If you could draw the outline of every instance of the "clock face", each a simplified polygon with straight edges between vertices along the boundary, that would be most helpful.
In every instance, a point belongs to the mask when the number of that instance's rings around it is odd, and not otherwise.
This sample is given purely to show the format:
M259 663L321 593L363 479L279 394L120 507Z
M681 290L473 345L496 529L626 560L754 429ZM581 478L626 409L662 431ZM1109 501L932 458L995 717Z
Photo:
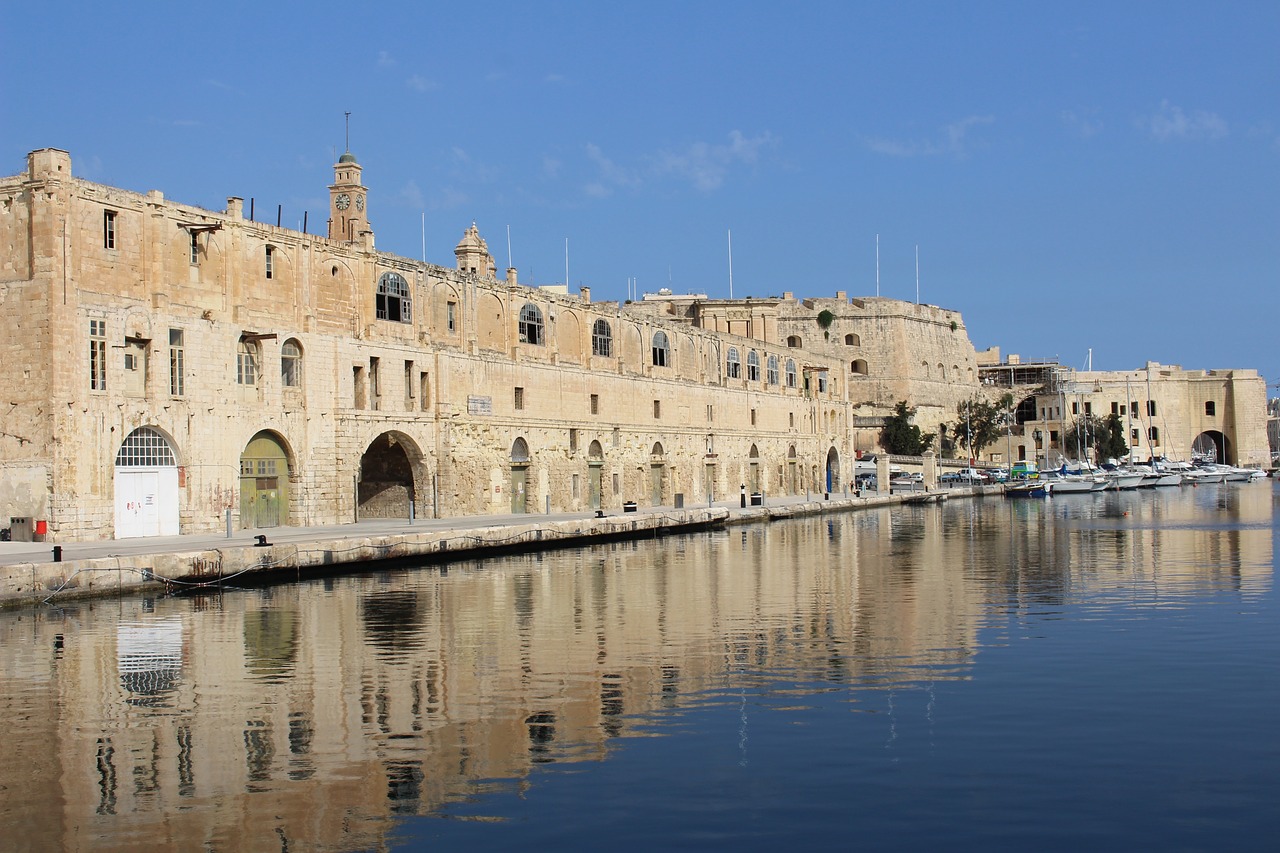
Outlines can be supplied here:
M363 195L357 195L355 199L355 203L357 211L363 211L365 206L365 201Z
M345 193L340 193L335 200L336 207L340 210L346 210L350 204L350 196Z

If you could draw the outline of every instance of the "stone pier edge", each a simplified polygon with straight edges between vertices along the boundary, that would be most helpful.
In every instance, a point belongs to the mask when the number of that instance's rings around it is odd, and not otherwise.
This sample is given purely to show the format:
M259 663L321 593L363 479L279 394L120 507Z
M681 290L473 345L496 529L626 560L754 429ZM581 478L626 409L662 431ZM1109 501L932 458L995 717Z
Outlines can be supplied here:
M439 565L455 558L470 560L498 554L583 546L598 542L682 534L714 527L765 523L773 520L902 504L911 494L842 498L740 508L666 509L636 513L617 513L599 518L555 519L531 515L529 523L368 536L332 537L305 543L283 543L264 547L240 545L225 548L37 563L29 562L0 566L0 609L15 609L72 600L150 593L174 593L293 577L300 579L345 573L344 567L360 564L359 571L368 571L371 563ZM950 489L944 494L951 499L999 492L998 486Z

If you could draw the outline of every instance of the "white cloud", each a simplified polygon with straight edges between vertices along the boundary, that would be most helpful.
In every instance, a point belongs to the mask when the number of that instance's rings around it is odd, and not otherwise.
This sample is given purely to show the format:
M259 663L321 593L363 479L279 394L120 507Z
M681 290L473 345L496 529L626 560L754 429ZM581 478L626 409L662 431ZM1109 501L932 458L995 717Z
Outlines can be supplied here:
M549 84L553 84L565 82L565 76L555 72L550 72L543 77L543 82Z
M1091 138L1102 132L1103 124L1101 120L1069 110L1064 110L1061 114L1062 121L1071 131L1084 138Z
M1139 126L1146 128L1157 141L1163 142L1173 140L1213 140L1222 138L1228 135L1227 122L1215 113L1202 110L1196 110L1189 113L1165 99L1156 113L1139 119Z
M425 92L434 90L439 88L439 84L432 80L417 74L414 74L405 81L407 86L412 89L419 92Z
M951 155L964 158L976 145L970 140L970 132L973 128L994 123L995 117L972 115L942 127L934 139L912 140L897 140L880 137L866 137L863 142L872 152L898 157L909 157Z
M652 171L657 175L672 174L690 181L695 188L704 192L716 189L722 185L730 168L736 165L751 165L757 162L762 149L775 143L775 139L767 132L748 138L736 129L729 133L729 144L713 144L705 142L696 142L681 150L663 150L650 158Z
M459 183L465 185L493 184L497 177L497 170L485 164L473 159L465 149L456 146L451 149L453 161L450 171L451 177Z
M407 207L415 209L422 209L424 206L424 196L421 190L414 180L410 180L408 183L401 187L397 194L397 198Z
M550 178L555 178L559 177L563 164L561 160L548 156L543 156L542 166L544 175Z
M613 187L624 187L633 188L640 185L641 180L629 170L622 167L606 156L598 146L589 142L586 146L587 157L597 166L599 173L599 179L589 184L586 189L587 193L595 197L603 197L611 194Z
M394 66L396 64L396 60L386 51L380 51L378 55L377 63L379 67L385 68Z

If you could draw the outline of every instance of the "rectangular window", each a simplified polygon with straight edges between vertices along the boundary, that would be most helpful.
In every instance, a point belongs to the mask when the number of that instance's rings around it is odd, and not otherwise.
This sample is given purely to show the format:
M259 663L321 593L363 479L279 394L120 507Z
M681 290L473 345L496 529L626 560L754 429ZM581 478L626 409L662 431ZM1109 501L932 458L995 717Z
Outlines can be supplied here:
M589 399L590 407L590 414L595 415L599 414L599 394L591 394Z
M265 277L269 280L273 278L274 257L274 247L269 245L265 247Z
M578 499L580 491L580 476L577 472L572 474L571 495L572 499Z
M1092 403L1089 401L1085 401L1084 406L1084 411L1085 415L1092 415Z
M380 395L380 357L370 357L369 362L369 388L370 408L377 411L380 407L379 405Z
M1205 415L1211 417L1216 415L1216 401L1205 401Z
M106 249L116 249L116 221L117 215L116 211L108 210L104 210L103 237L103 244Z
M617 495L620 491L620 475L615 472L612 476L612 482L613 494Z
M621 446L621 437L620 428L615 427L612 432L612 442L614 447L617 448Z
M405 410L411 410L414 408L415 386L415 367L414 362L407 359L404 363L404 376Z
M1079 402L1072 402L1072 415L1079 415Z
M1147 413L1148 417L1156 417L1156 401L1152 400L1147 400Z
M578 428L570 428L569 433L569 446L570 452L576 452L578 448Z
M237 354L237 384L244 386L253 386L257 385L258 369L258 346L255 341L242 339L238 345Z
M451 301L447 303L446 310L447 328L450 333L456 331L456 303Z
M183 396L185 392L184 363L184 332L180 329L169 329L170 392L172 396Z
M658 420L661 416L661 405L660 400L653 400L653 417Z
M712 404L708 404L706 409L707 417L707 421L710 423L714 421L714 407Z
M106 391L106 320L90 320L90 390L101 391Z
M366 385L366 379L365 370L362 366L356 365L353 368L353 398L354 408L363 410L367 408Z
M189 260L192 265L198 264L199 260L199 237L196 231L190 231L189 256Z
M419 404L422 410L428 410L430 403L430 398L431 394L429 373L424 371L419 374L419 387L420 391L419 398Z
M825 373L820 373L818 377L818 389L820 393L825 393L827 390L827 378Z
M794 430L795 426L795 415L792 411L789 415L789 427Z
M1120 403L1114 400L1111 404L1111 413L1119 415L1120 410Z
M1056 444L1059 439L1059 434L1057 430L1050 430L1050 444Z
M757 425L757 410L753 407L750 411L750 423L753 427Z
M514 387L514 408L519 411L524 409L524 387Z
M1136 444L1140 439L1140 434L1138 428L1131 428L1131 444Z
M1129 401L1130 417L1134 418L1138 417L1139 411L1138 405L1137 401Z
M1153 443L1159 443L1159 431L1157 427L1151 426L1148 430L1148 436L1149 440Z

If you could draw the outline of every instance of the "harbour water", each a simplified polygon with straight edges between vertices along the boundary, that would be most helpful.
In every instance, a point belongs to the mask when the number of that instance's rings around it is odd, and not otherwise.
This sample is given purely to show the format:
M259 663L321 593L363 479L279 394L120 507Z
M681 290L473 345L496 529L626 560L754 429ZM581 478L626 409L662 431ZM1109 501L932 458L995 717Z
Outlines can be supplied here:
M0 615L0 850L216 850L801 849L1268 850L1280 834L1280 623L1276 597L1272 482L1013 501L996 497L862 511L674 537L417 569L400 569L195 596L86 602Z

